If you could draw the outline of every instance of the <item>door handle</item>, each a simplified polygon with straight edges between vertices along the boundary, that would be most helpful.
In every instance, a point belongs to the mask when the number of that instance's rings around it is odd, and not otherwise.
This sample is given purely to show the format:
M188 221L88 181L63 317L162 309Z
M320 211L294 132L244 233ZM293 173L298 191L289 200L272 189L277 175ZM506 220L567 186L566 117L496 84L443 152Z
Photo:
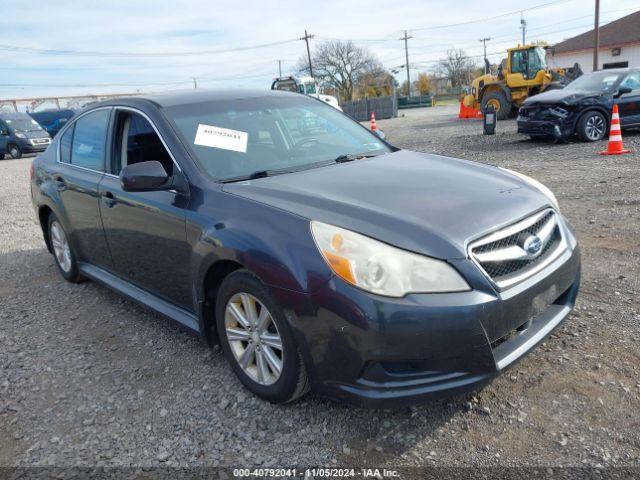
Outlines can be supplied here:
M114 195L110 192L105 192L102 198L103 203L109 208L111 208L116 205L117 201L117 200Z

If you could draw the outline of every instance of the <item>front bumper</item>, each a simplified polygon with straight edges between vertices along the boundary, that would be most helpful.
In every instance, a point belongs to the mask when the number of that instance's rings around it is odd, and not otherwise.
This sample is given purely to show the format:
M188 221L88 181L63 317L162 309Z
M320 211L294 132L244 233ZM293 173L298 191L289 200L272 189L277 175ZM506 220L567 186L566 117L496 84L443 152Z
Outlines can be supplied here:
M529 352L566 318L575 304L580 282L580 254L575 242L559 259L523 283L502 292L494 291L471 262L465 259L456 265L470 281L473 290L462 293L409 295L401 299L384 298L361 291L335 278L317 293L300 296L286 309L303 354L313 388L319 393L363 406L381 408L404 406L435 398L449 396L480 388ZM291 301L290 291L286 296Z
M37 143L37 141L33 139L21 139L18 141L18 145L22 153L40 153L46 150L50 144L50 140L46 143Z
M519 133L531 136L539 136L559 138L566 138L572 135L575 131L575 117L572 112L568 111L563 114L554 113L554 110L550 109L546 111L531 112L529 115L525 116L520 113L517 118L517 131Z

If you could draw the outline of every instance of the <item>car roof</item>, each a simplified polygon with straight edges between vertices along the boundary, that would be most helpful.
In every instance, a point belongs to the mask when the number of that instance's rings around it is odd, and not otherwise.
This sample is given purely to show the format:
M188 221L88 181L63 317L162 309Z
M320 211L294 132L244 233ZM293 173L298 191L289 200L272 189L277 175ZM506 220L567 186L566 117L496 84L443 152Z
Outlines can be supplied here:
M93 102L89 108L106 105L125 105L129 103L133 104L143 100L151 102L162 108L199 103L257 98L292 96L299 98L311 98L297 93L274 90L260 90L256 89L250 90L221 90L195 89L193 90L174 91L163 93L121 97L94 103Z

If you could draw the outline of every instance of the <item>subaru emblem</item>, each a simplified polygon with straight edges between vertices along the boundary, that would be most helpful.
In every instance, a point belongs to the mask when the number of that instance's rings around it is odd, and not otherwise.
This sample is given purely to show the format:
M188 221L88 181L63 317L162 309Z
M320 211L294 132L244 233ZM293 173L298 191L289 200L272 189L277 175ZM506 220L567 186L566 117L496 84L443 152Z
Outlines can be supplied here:
M528 254L532 255L536 255L541 252L542 246L542 242L538 236L534 235L530 235L525 239L523 244L523 248Z

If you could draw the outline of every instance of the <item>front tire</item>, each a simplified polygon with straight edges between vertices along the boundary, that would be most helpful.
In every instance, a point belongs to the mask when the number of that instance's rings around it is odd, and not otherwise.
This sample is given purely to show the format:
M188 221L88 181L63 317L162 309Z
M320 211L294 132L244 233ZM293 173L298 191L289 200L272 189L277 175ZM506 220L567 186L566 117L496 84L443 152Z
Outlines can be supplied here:
M259 279L247 270L239 270L226 277L219 289L216 302L216 325L222 351L233 370L245 387L257 396L274 403L285 403L293 401L306 393L309 387L305 367L283 311Z
M10 156L14 159L18 159L22 158L22 152L19 147L18 145L13 144L8 147L8 152Z
M606 136L608 124L606 117L601 113L597 111L589 111L582 115L582 116L578 122L576 130L579 137L582 141L589 142L593 142L601 140Z
M77 262L71 249L67 235L57 217L51 212L48 221L48 225L49 239L55 262L60 272L64 279L72 283L80 283L86 279L80 274Z
M490 92L486 94L482 97L481 107L483 112L484 112L488 105L493 106L496 111L496 118L499 120L504 120L508 118L511 113L512 105L510 100L505 97L504 92L496 91L494 92Z

